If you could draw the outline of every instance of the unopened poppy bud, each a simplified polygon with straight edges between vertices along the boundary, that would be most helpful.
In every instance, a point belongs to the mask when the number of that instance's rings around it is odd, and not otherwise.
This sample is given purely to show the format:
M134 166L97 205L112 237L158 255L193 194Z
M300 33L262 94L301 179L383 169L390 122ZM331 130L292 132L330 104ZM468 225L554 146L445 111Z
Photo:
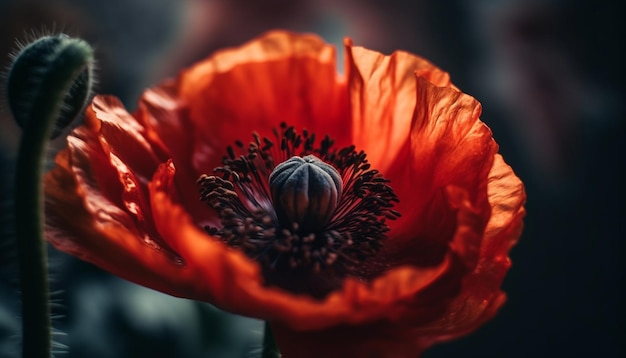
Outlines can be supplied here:
M85 41L70 37L64 34L49 36L44 36L23 47L15 57L8 74L7 87L8 102L12 113L18 125L24 129L33 121L42 121L51 110L58 114L51 132L51 137L55 138L81 113L89 98L92 84L93 51Z
M310 232L323 229L327 222L331 219L340 199L343 185L341 175L334 167L322 161L313 155L308 155L304 157L295 156L276 166L269 178L269 183L274 207L281 225L292 228L295 223L300 232Z

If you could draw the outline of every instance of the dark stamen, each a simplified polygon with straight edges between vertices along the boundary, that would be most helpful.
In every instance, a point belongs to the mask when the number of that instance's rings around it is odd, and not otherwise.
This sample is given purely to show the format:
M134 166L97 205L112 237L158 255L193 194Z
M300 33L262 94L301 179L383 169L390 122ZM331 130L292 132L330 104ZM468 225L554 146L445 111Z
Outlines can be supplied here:
M397 219L401 214L391 208L398 200L387 180L369 164L363 151L357 152L353 145L338 150L333 148L334 142L327 136L316 144L315 134L304 130L301 135L292 127L281 122L280 131L274 130L275 140L281 145L275 146L273 141L254 133L246 151L242 142L236 141L236 148L229 146L222 166L214 169L215 175L203 175L198 179L201 199L218 213L221 226L205 228L208 233L219 237L227 244L242 250L250 257L260 262L271 281L280 282L276 277L284 271L305 273L308 277L313 273L322 273L334 278L341 278L356 273L356 267L379 251L389 230L385 221ZM298 194L298 188L307 188L307 196ZM284 168L302 172L294 176ZM288 185L281 181L289 177L293 180ZM334 191L337 201L329 205ZM271 175L276 183L270 185ZM327 182L319 182L323 176ZM339 183L338 190L332 188Z

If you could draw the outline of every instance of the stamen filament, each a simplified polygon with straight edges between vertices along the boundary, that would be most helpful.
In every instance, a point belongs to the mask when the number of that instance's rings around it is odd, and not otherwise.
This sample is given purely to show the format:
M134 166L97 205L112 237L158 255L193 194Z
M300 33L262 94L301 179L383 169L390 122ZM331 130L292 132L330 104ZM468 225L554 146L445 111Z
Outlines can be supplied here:
M399 213L391 208L398 199L386 180L375 169L371 169L363 151L357 152L353 145L338 150L333 148L334 141L327 135L319 143L315 143L315 134L305 130L300 134L283 123L279 130L273 130L278 147L270 140L255 133L246 149L241 141L235 141L236 149L247 152L240 155L229 145L222 166L213 170L218 176L202 175L199 180L201 199L218 212L221 228L205 228L208 232L232 246L240 249L263 266L269 284L277 284L297 292L304 291L321 298L333 288L332 284L311 290L306 282L291 282L292 278L314 274L322 274L327 277L341 278L351 274L357 275L363 261L379 251L389 229L385 222L399 217Z

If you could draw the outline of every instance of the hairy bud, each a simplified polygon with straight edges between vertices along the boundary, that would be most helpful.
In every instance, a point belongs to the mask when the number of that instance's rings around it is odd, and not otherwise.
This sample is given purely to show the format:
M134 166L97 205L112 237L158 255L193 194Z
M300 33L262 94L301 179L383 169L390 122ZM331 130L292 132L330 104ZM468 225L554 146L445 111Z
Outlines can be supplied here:
M57 114L54 125L51 129L51 137L55 139L83 110L91 93L93 61L93 52L90 46L83 40L72 38L64 34L49 36L44 36L23 47L15 57L8 75L7 87L8 102L12 113L18 125L24 129L34 121L43 121L52 110Z

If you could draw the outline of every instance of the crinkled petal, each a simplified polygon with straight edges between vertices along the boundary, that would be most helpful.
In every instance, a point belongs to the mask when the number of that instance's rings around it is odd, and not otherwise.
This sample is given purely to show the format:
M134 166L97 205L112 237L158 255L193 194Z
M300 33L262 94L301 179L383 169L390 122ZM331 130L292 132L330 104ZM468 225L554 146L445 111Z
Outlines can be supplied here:
M346 57L354 142L357 147L365 150L371 163L387 177L401 201L395 207L403 217L390 223L391 233L385 255L395 262L422 265L435 265L444 257L456 226L456 214L445 198L445 187L458 186L470 193L472 204L480 209L484 226L490 214L486 191L486 178L497 148L490 131L479 119L481 108L475 99L459 91L451 83L448 75L424 59L404 52L397 52L389 56L355 46L346 40Z
M501 155L496 154L494 164L489 174L488 187L489 201L492 207L492 213L485 232L486 239L482 249L481 256L486 262L492 257L498 257L502 255L506 255L517 240L521 234L523 226L522 220L525 215L525 210L524 206L526 199L526 193L522 182L515 174L510 166L505 163Z
M422 77L437 86L452 86L449 75L424 59L406 52L398 51L389 56L357 46L353 46L351 40L345 40L346 68L350 97L350 106L352 121L352 141L358 149L365 149L371 162L384 174L406 142L411 132L412 115L416 106L416 86L415 75Z
M192 130L188 131L186 140L191 141L194 147L191 160L195 169L200 173L212 170L224 154L227 146L239 140L245 143L251 140L252 131L273 140L272 128L277 128L282 121L299 128L330 135L340 143L348 144L350 129L345 120L348 111L345 81L340 78L336 71L335 48L314 35L300 35L274 30L238 48L219 51L207 60L183 72L178 79L178 97L189 106L188 115Z
M414 254L413 263L419 265L428 265L437 262L446 251L456 225L455 208L448 206L446 187L457 187L466 192L471 203L478 211L484 228L490 215L490 207L487 197L487 176L498 148L492 137L491 131L478 119L482 108L475 99L452 88L437 87L422 77L417 77L416 104L413 113L410 136L405 140L404 149L386 174L400 199L395 208L403 214L400 219L390 222L391 232L388 249L397 253L396 259L404 261L404 253Z
M419 339L422 345L426 347L438 342L455 338L473 331L486 321L492 318L505 301L507 296L500 290L503 279L511 264L508 254L511 248L517 241L521 234L523 225L522 220L525 214L524 204L526 199L523 184L510 167L505 163L500 155L496 155L494 164L489 173L488 180L488 189L489 201L493 209L477 254L478 258L478 263L473 270L464 276L459 294L448 304L446 309L439 318L420 328Z
M147 224L151 223L151 213L143 211L138 205L133 213L124 206L124 193L128 188L120 184L117 168L113 166L94 133L85 127L80 127L69 140L69 148L61 153L57 158L57 166L45 176L44 184L46 195L46 238L56 247L62 251L72 254L131 281L169 293L174 293L173 287L180 288L176 272L170 268L176 265L176 261L169 250L157 244L158 238ZM147 221L143 222L139 219L138 213ZM131 187L140 184L136 182L129 183Z
M188 114L188 109L184 102L177 95L178 87L174 81L167 81L156 88L148 90L141 97L138 110L135 116L145 126L147 139L154 146L163 150L176 166L176 181L181 203L198 223L215 225L216 215L208 206L199 200L198 188L194 183L203 172L208 172L220 164L221 156L213 158L213 167L199 170L195 168L191 159L194 155L194 144L192 138L195 130Z

